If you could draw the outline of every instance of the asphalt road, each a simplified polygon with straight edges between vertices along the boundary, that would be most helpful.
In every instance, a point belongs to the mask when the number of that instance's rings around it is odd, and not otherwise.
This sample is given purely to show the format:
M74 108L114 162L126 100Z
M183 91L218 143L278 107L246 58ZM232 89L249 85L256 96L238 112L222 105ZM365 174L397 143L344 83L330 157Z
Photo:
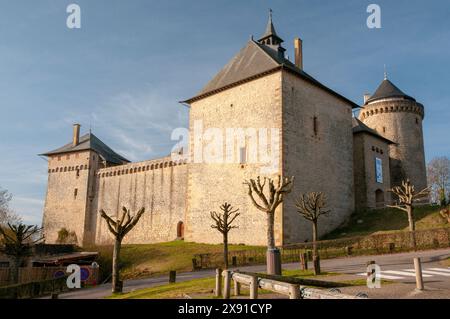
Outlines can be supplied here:
M322 271L333 272L364 277L368 261L375 261L381 268L382 277L400 283L408 283L415 282L414 272L410 271L414 268L413 261L413 257L420 257L424 271L424 282L426 288L449 290L449 299L450 297L450 267L445 267L440 264L441 261L450 257L450 249L443 249L428 251L388 255L351 257L322 260L321 265ZM111 284L105 284L92 288L76 290L59 295L59 299L95 299L104 298L111 295ZM167 284L168 280L168 276L156 277L142 279L128 280L124 282L124 292ZM202 271L190 272L177 274L177 282L215 276L215 270L206 270ZM238 267L241 271L260 272L265 270L265 265L258 266ZM299 266L297 262L293 264L284 264L282 269L297 269Z

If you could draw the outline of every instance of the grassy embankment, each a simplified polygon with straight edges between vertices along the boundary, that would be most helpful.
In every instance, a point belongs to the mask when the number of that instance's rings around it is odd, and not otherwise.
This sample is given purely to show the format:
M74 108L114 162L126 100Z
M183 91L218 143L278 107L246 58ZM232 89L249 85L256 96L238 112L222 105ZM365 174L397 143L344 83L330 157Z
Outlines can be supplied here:
M392 208L385 208L387 209L371 210L367 210L355 213L351 217L348 223L344 226L339 228L325 236L321 239L333 239L347 237L371 235L372 234L378 234L408 230L408 222L406 213ZM416 225L417 230L438 228L450 226L439 214L441 208L437 206L425 205L427 206L416 207L415 211Z
M133 245L122 245L121 258L122 269L121 274L123 279L127 279L154 276L165 274L172 270L180 271L192 271L192 259L195 254L220 253L223 251L222 245L215 245L192 243L181 241L174 241L165 243ZM107 274L111 274L112 254L113 246L97 246L93 247L85 247L84 250L94 251L98 251L100 255L98 261L100 265L100 269L104 280ZM229 245L230 251L254 249L261 247L238 245Z

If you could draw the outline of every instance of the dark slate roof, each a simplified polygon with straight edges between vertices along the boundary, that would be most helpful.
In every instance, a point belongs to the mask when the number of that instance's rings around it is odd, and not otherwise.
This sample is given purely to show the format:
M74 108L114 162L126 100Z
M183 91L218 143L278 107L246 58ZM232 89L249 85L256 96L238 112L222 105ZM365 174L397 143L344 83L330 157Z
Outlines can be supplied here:
M366 133L381 139L388 143L389 144L395 144L394 142L386 138L381 135L375 130L370 128L357 118L353 117L352 120L352 126L353 134L362 133Z
M130 161L115 152L92 133L84 134L80 139L79 144L75 146L71 143L67 144L64 146L49 152L40 155L46 156L66 153L80 151L91 150L97 152L102 158L108 162L116 164L120 164L129 163Z
M311 76L299 68L277 51L263 44L250 40L245 47L241 49L237 55L233 57L229 63L225 65L207 85L194 97L183 102L188 103L228 88L253 79L259 76L273 72L280 69L285 69L296 74L314 85L343 100L350 104L354 108L359 108L360 106L317 81Z
M410 100L415 101L415 99L407 95L403 92L396 86L390 81L388 79L384 79L374 94L367 100L366 104L367 104L374 101L387 98L401 98Z

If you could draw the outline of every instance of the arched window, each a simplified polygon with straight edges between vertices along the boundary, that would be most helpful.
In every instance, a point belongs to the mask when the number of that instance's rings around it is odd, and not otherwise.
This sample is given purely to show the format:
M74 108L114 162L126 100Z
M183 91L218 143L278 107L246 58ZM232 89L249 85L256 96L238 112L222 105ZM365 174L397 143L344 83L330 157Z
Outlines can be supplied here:
M381 189L377 189L375 192L375 197L376 207L379 208L384 207L385 203L385 200L384 193Z
M177 225L177 239L184 239L184 223L181 221L179 221Z

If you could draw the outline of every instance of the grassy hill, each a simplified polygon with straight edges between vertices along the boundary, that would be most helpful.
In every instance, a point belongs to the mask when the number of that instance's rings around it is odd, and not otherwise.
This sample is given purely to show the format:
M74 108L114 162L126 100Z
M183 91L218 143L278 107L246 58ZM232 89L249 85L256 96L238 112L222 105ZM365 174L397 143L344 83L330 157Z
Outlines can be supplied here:
M367 210L354 213L346 225L337 229L331 233L323 237L322 239L334 239L339 238L383 233L406 230L408 229L408 221L406 213L392 208L384 208L386 209L371 210ZM427 206L416 207L414 212L416 221L416 229L430 229L450 226L439 214L440 208L439 206L426 205Z
M146 277L168 273L170 270L183 271L188 271L192 270L192 259L195 254L220 253L224 250L222 245L199 244L181 241L174 241L172 242L151 244L129 245L123 245L121 251L122 272L121 273L124 279ZM112 256L113 246L94 246L92 247L84 247L84 250L93 251L98 251L100 268L104 280L111 271ZM234 245L229 245L229 251L252 249L258 248L254 246Z

